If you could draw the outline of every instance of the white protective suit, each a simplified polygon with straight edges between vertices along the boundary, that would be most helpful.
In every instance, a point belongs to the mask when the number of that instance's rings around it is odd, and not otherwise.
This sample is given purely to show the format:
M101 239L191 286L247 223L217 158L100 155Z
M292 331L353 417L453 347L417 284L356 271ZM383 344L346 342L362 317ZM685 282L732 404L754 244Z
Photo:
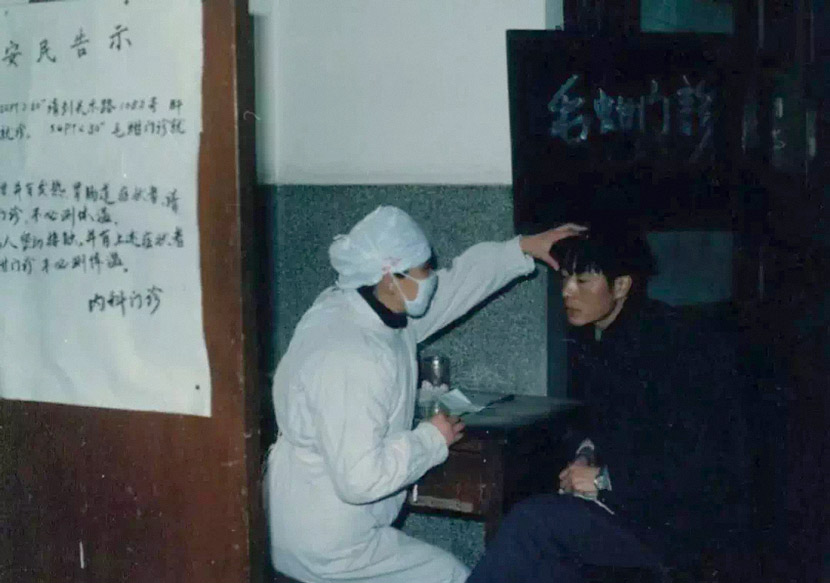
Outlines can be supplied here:
M272 390L280 436L268 455L265 490L272 558L277 570L307 583L346 581L353 583L460 583L468 577L468 569L447 552L406 535L390 526L404 505L405 488L447 457L448 450L441 432L428 421L411 430L417 389L416 345L519 276L533 272L534 260L522 253L517 238L504 243L479 243L454 260L451 269L438 271L439 283L429 311L420 319L410 318L407 327L396 329L386 326L356 290L333 287L324 291L300 320L288 349L277 369Z

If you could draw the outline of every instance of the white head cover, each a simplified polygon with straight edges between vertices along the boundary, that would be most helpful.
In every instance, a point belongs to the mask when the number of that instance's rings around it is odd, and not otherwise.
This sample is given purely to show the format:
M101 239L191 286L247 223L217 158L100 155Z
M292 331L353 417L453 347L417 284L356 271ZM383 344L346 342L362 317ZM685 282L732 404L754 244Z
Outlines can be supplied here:
M380 206L355 225L347 235L338 235L329 248L330 263L338 273L337 286L346 289L353 289L367 285L373 285L379 282L385 273L399 273L427 262L431 255L431 248L423 231L409 215L398 208L390 206Z

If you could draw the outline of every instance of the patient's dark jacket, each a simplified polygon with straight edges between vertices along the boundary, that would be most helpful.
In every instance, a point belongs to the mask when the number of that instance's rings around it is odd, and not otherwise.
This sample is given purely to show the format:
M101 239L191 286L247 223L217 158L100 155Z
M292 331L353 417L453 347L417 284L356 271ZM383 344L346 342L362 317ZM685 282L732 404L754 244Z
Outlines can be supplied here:
M593 325L573 329L569 339L570 395L589 405L588 425L569 435L567 448L575 448L587 436L595 443L598 463L608 467L613 490L601 493L600 499L644 541L666 557L681 562L694 559L703 550L741 543L748 513L746 479L748 467L745 421L742 404L745 387L736 359L736 344L725 323L717 318L689 318L667 304L647 299L629 299L616 320L595 340Z

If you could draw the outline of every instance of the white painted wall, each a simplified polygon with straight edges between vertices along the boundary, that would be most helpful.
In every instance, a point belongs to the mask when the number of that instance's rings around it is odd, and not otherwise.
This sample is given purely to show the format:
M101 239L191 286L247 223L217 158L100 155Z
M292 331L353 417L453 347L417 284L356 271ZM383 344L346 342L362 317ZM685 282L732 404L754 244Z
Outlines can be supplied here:
M561 23L561 0L275 0L269 14L256 17L257 59L258 170L260 183L349 184L403 183L508 184L512 181L506 65L505 30L552 28Z

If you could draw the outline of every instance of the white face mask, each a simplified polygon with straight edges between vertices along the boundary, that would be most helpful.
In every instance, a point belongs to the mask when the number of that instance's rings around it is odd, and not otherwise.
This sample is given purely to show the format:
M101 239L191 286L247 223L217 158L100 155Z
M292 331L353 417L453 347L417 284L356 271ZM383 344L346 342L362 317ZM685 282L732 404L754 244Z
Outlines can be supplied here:
M397 282L397 278L393 278L396 286L404 299L405 309L407 314L416 318L424 315L436 290L438 282L437 273L433 272L424 279L418 279L402 272L403 276L417 283L418 287L418 291L416 297L412 300L407 299Z

